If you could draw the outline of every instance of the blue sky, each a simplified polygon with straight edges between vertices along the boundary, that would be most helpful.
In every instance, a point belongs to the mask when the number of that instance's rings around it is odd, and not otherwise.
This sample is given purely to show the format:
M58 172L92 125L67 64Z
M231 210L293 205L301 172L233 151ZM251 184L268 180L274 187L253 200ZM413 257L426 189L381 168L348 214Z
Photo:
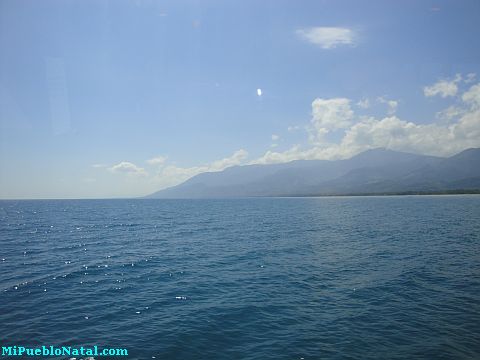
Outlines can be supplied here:
M1 0L0 5L0 198L77 198L139 196L176 184L202 171L218 171L228 166L252 163L266 163L315 158L335 159L348 157L366 149L381 146L399 150L447 156L469 147L480 146L480 48L477 43L480 36L480 1L112 1L25 1Z

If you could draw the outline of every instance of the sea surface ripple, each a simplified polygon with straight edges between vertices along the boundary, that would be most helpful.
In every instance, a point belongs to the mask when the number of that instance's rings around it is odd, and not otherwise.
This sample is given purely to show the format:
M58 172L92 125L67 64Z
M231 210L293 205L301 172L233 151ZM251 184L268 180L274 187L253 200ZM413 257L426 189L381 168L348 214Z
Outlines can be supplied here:
M3 345L73 345L127 348L132 359L480 359L480 196L400 196L396 197L361 197L201 200L76 200L0 201L0 339Z

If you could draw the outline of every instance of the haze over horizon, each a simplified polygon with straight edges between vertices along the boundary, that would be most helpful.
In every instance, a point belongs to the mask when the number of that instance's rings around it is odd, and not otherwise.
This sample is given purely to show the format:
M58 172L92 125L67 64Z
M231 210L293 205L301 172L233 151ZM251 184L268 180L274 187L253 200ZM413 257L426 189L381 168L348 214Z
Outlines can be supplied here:
M472 39L480 37L480 3L474 1L370 2L336 1L298 3L282 1L224 3L220 1L186 2L167 1L21 2L7 0L0 3L0 140L0 198L81 198L142 196L179 183L201 172L218 171L234 165L281 163L299 159L345 159L368 149L383 147L391 150L448 157L468 148L480 147L480 48L472 45Z

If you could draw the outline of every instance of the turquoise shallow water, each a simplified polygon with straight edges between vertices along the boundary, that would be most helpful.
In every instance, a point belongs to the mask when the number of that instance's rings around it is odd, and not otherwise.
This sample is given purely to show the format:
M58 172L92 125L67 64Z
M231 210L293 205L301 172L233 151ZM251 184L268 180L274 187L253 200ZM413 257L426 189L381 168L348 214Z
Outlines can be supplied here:
M336 359L480 359L480 196L372 197L202 200L100 200L0 201L0 338L3 345L94 345L127 348L132 359Z

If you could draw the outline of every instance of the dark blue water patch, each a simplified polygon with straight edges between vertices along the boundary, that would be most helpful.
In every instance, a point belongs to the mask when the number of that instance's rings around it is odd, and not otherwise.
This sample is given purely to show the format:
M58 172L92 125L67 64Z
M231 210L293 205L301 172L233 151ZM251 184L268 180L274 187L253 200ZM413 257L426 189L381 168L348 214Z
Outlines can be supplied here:
M0 201L0 336L2 344L44 345L94 345L127 348L133 359L358 359L480 359L480 196L406 196L400 197L197 200L106 200Z

